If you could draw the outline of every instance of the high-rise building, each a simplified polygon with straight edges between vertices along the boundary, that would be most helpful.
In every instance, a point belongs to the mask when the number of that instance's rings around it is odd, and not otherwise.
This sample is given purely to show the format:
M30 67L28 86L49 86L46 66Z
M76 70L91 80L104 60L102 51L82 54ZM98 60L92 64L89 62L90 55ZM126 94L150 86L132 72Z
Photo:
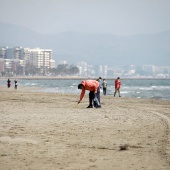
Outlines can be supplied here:
M27 48L17 47L11 48L5 47L1 47L0 50L0 59L3 59L4 61L4 69L12 70L16 70L14 69L19 66L23 67L23 72L24 72L27 65L28 67L33 66L36 68L34 69L39 69L39 73L44 74L44 75L48 73L50 69L55 67L55 62L52 58L52 49L43 49L37 48L33 49Z
M30 56L29 63L31 64L40 70L40 73L46 74L46 72L47 74L52 65L53 68L55 64L54 65L54 60L52 60L52 50L50 49L43 49L37 48L35 49L30 49Z
M4 59L0 58L0 73L4 72Z
M6 55L6 51L8 47L1 47L0 50L0 59L5 59Z
M77 66L79 69L79 75L82 76L87 76L88 72L87 74L88 67L87 69L87 63L85 62L80 62L80 64L79 62Z

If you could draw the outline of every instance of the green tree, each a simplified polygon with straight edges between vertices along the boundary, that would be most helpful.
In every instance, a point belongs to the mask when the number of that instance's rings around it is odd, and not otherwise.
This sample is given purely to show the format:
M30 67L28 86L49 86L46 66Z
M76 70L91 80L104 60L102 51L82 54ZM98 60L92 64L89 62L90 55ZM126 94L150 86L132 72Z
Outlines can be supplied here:
M70 75L74 75L79 73L79 68L77 66L71 65L68 70L68 74Z

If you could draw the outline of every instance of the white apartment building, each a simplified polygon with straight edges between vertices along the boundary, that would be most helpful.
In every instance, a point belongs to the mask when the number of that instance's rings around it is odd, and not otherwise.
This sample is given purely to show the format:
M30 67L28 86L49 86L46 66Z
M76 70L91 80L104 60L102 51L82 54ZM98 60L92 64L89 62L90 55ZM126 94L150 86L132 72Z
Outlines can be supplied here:
M30 48L23 48L23 58L25 61L26 64L30 59Z
M51 59L50 62L50 67L51 69L56 67L55 64L55 60Z
M80 64L79 62L77 66L79 69L79 75L82 76L87 76L88 74L87 73L88 67L87 69L88 66L86 62L80 62Z
M13 65L14 61L14 59L4 59L4 69L7 70L7 69L12 71L13 67L14 63Z
M0 73L4 72L4 59L0 58Z
M34 48L36 49L17 47L11 48L5 47L1 47L0 50L0 59L4 60L4 69L14 69L16 64L14 63L19 63L19 65L23 67L23 71L26 68L24 67L33 65L34 66L38 69L39 69L39 73L41 73L45 74L49 72L49 68L50 69L55 67L55 60L52 59L52 49L46 49ZM2 61L1 64L2 66Z
M30 54L29 63L33 65L37 68L40 69L41 73L45 73L44 74L48 73L48 70L55 67L55 62L56 61L52 60L52 50L50 49L43 49L37 48L35 49L30 49Z
M18 60L23 59L24 55L23 57L23 48L21 47L16 47L14 48L13 49L13 58Z

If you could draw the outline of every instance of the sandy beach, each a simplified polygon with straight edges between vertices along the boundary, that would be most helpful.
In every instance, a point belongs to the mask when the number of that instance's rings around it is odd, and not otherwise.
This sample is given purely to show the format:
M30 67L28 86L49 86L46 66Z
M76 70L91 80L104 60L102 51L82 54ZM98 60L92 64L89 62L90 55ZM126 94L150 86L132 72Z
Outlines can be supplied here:
M17 90L0 87L0 170L28 170L26 169L35 170L54 170L58 169L71 170L170 170L170 101L161 100L122 98L101 95L101 101L102 109L91 108L87 110L88 102L88 92L86 92L83 102L78 105L76 104L80 95L71 95L51 93L32 92L27 88L20 88Z

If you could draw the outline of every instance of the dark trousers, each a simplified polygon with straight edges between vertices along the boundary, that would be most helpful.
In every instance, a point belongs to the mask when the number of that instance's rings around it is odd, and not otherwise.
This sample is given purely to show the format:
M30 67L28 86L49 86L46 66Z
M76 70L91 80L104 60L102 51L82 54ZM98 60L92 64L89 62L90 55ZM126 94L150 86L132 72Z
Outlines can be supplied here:
M94 91L90 91L89 94L89 105L93 105L94 93ZM100 87L98 87L96 96L100 104Z
M103 88L103 95L106 95L106 88Z

